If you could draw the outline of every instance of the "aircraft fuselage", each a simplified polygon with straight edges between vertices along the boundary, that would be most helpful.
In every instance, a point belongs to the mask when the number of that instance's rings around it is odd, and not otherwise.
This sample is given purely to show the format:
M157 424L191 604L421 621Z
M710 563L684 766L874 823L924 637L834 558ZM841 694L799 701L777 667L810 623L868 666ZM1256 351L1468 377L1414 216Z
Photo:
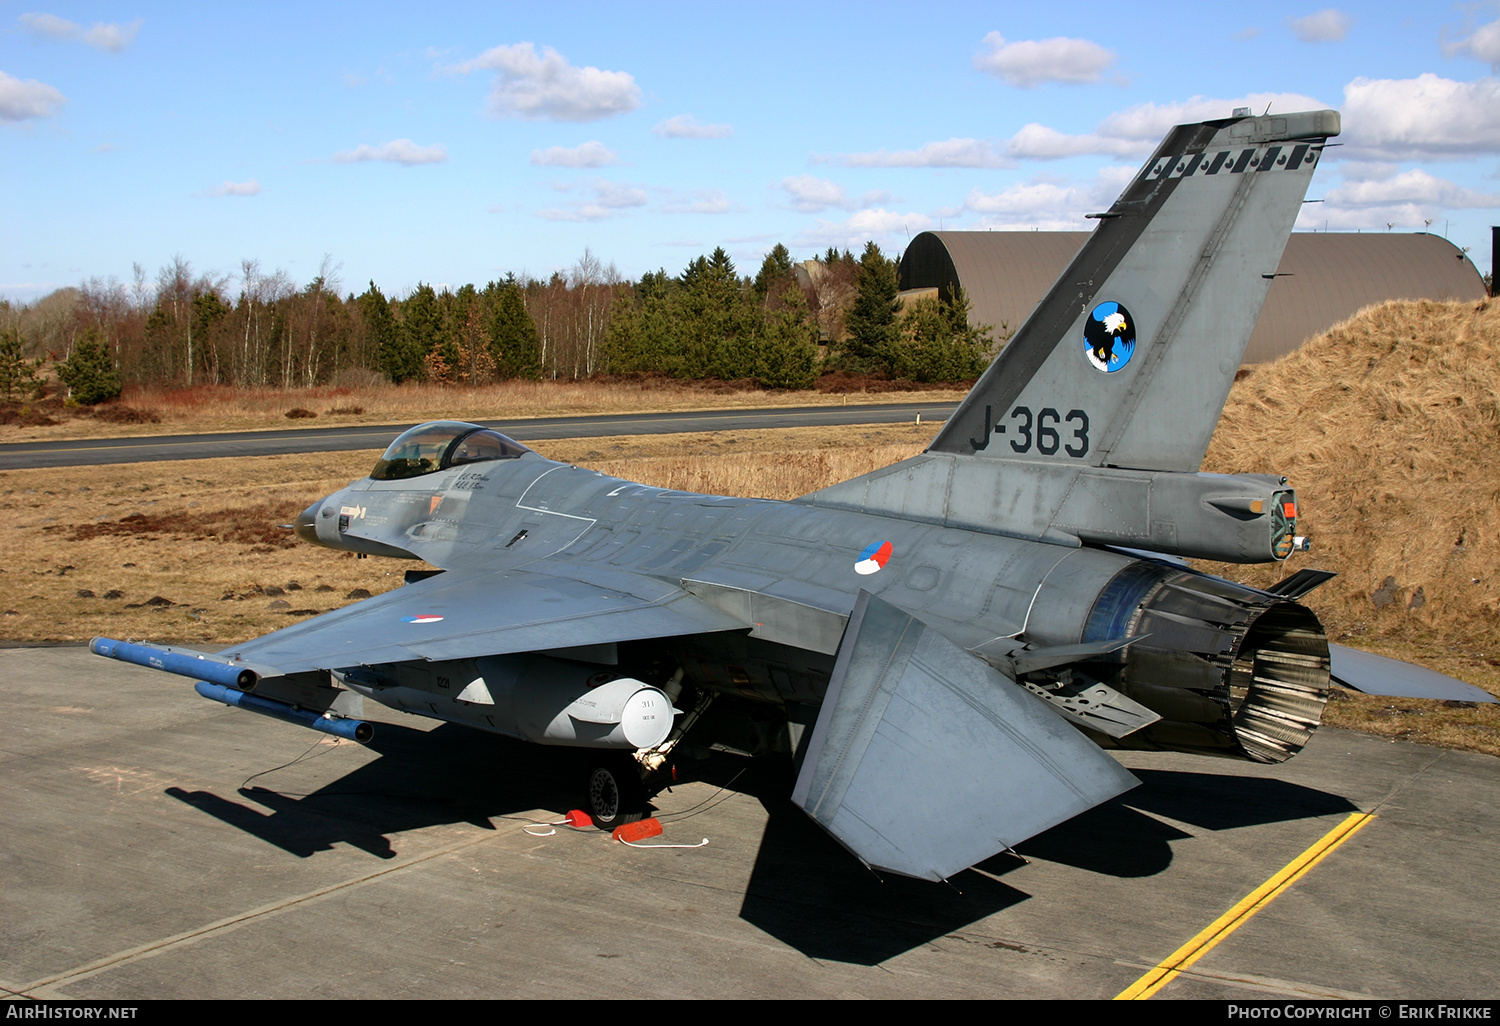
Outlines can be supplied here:
M635 483L527 453L518 458L472 463L404 480L359 480L310 507L298 520L298 534L321 545L352 551L419 558L441 569L535 570L596 580L612 572L658 578L728 612L748 613L753 629L651 641L650 650L671 659L692 686L792 708L820 704L847 619L862 589L918 616L960 646L996 666L1025 653L1149 634L1126 651L1109 652L1057 675L1042 667L1026 677L1042 697L1100 683L1162 715L1162 721L1121 739L1097 740L1279 761L1301 747L1324 700L1316 673L1267 669L1273 662L1326 663L1326 643L1314 617L1299 606L1167 563L1087 546L1070 546L806 504L678 492ZM1289 737L1266 739L1245 734L1246 694L1259 671L1270 688L1299 690ZM485 727L475 711L461 703L448 710L406 700L399 708ZM451 681L441 690L451 697L462 685ZM1298 638L1284 653L1289 632Z

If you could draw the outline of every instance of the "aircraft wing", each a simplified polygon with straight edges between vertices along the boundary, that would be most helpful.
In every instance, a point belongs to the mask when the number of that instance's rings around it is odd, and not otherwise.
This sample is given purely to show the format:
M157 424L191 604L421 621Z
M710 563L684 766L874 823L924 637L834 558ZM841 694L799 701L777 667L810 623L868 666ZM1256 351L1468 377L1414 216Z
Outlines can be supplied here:
M448 660L750 628L753 624L702 601L676 585L647 576L608 569L568 566L564 577L534 568L528 570L451 570L224 650L221 654L284 673L421 660Z
M985 662L969 654L914 616L862 590L836 660L834 672L805 754L792 800L867 865L920 879L941 880L1138 785L1137 779L1043 704Z

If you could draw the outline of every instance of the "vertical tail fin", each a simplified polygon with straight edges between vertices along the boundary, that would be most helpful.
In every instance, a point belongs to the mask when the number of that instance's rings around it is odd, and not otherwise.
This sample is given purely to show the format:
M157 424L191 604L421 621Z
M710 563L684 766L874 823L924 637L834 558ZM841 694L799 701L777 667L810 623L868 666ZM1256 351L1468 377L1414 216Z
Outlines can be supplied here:
M1341 129L1336 110L1182 124L1173 129L1109 211L1076 257L941 431L928 451L985 458L1174 471L1198 470L1324 144Z

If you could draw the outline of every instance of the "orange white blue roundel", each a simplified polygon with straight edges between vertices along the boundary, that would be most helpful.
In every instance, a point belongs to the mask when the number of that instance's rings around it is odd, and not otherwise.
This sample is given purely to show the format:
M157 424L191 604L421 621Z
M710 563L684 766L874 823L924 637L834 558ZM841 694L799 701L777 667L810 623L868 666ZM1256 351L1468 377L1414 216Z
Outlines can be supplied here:
M416 624L421 624L434 623L444 619L443 615L431 614L422 614L418 615L409 615L401 618L402 622Z
M860 554L854 568L859 575L869 575L877 572L887 564L893 552L893 547L890 542L883 541L870 544Z

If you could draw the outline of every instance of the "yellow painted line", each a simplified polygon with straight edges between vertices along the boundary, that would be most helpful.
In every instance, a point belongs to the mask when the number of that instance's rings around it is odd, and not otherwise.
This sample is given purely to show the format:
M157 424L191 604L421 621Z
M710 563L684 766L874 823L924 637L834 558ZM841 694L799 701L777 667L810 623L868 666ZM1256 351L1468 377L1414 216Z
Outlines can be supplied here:
M1151 997L1308 872L1337 847L1375 818L1374 814L1354 813L1325 835L1285 867L1117 996L1114 1000L1143 1000Z

